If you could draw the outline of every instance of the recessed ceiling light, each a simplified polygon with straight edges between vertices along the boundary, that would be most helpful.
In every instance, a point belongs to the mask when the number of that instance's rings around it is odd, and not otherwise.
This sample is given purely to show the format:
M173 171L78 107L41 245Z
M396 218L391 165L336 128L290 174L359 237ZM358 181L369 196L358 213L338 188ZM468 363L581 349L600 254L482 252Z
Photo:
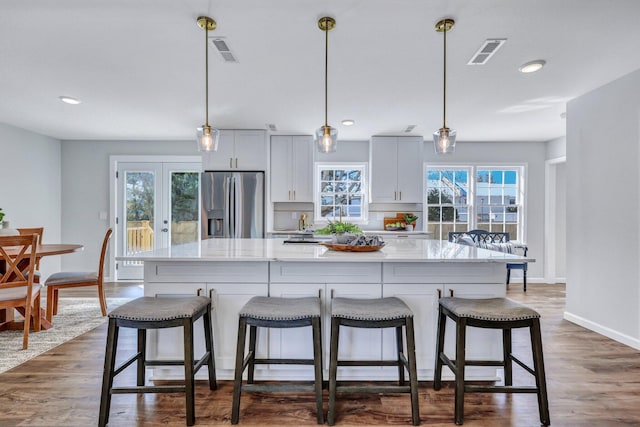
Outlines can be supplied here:
M345 119L344 121L343 119L341 123L345 126L351 126L355 124L355 121L352 119Z
M77 105L81 103L81 101L75 98L66 96L60 96L59 98L62 102L73 105Z
M526 63L519 67L519 71L523 73L532 73L538 71L543 68L546 63L546 61L542 60L535 60Z

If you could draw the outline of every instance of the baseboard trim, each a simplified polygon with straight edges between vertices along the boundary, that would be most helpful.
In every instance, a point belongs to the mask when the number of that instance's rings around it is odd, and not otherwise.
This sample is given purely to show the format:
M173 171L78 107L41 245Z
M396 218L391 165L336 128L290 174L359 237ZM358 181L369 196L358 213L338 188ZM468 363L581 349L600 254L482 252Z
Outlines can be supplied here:
M640 339L629 336L589 320L566 311L564 313L564 319L616 341L631 347L640 351Z

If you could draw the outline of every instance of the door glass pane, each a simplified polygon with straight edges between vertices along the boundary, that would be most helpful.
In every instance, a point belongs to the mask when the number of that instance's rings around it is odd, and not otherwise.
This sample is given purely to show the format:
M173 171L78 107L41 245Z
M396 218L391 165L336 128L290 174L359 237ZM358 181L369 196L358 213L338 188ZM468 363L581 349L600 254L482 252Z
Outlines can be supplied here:
M171 175L171 245L184 243L193 242L198 240L199 188L199 173L195 172L172 172Z
M154 193L155 185L155 173L148 171L138 172L126 171L126 190L125 194L126 206L126 239L125 246L127 255L130 255L154 249L154 215L155 197Z

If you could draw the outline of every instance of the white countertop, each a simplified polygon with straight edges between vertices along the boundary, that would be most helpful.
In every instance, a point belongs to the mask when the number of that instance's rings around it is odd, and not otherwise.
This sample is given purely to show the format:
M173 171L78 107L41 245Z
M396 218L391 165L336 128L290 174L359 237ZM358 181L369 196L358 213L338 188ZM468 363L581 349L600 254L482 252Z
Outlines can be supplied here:
M410 231L401 230L399 231L377 230L363 230L363 233L367 235L373 235L377 234L382 235L430 235L433 233L418 230ZM275 230L267 233L270 234L285 234L289 235L304 234L314 234L314 236L321 237L325 236L325 237L329 238L329 235L323 235L317 234L313 231L287 230Z
M381 250L374 252L347 252L333 251L319 244L283 244L284 239L209 239L204 241L173 246L130 256L116 257L116 260L151 261L282 261L303 262L307 261L320 262L460 262L468 263L487 262L509 263L507 262L535 262L534 258L526 257L436 240L418 239L390 239Z

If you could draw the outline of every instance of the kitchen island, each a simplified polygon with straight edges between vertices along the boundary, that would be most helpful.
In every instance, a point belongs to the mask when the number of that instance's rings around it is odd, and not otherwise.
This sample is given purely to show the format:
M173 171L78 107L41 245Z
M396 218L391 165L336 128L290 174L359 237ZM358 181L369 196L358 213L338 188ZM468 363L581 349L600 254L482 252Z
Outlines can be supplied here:
M415 318L417 364L420 381L433 378L438 301L438 297L453 295L463 297L484 298L505 296L506 262L533 262L535 259L436 240L414 239L389 240L381 250L373 252L348 252L334 251L317 244L285 244L283 239L210 239L116 259L144 262L144 292L146 296L192 295L197 293L210 296L213 301L213 330L217 372L220 379L231 379L233 375L239 310L252 296L297 297L314 295L321 298L323 304L324 366L328 368L330 304L333 297L376 298L395 296L404 300L414 312ZM364 359L393 358L395 339L393 330L348 329L340 335L341 358ZM260 335L258 347L264 357L309 357L311 353L311 334L308 328L274 329ZM468 357L476 359L500 358L502 350L500 331L471 329L468 334ZM149 331L148 353L151 359L173 359L181 357L181 329ZM256 371L256 379L312 379L310 367L273 365ZM341 379L394 379L397 374L396 368L353 367L341 369ZM496 379L496 368L470 367L467 374L468 379ZM181 378L181 369L164 368L154 370L154 379ZM196 355L204 350L203 337L196 336ZM446 340L447 352L453 352L453 340ZM452 330L446 338L455 336Z

